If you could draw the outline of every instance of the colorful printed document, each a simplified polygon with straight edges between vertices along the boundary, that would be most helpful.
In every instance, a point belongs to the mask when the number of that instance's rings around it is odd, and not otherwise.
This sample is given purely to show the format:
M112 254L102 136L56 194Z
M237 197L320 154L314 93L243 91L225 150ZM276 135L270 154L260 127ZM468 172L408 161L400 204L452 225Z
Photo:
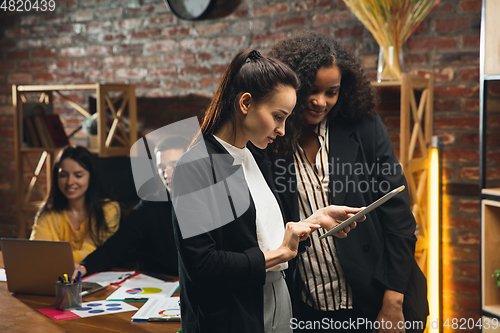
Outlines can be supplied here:
M119 289L117 290L106 299L109 301L146 301L151 298L163 298L170 297L177 289L180 283L176 282L146 283L147 282L129 280L123 283Z
M63 311L57 310L55 307L49 308L38 309L38 311L52 319L56 321L89 317L94 316L117 313L122 312L132 311L136 311L137 308L124 302L109 302L105 301L98 301L88 302L82 303L82 307L78 309Z
M119 272L111 271L106 272L102 272L96 273L82 279L82 281L99 283L100 284L118 284L131 277L135 274L135 271Z
M132 322L159 321L180 321L180 314L179 297L168 297L170 298L153 299L149 299L132 317Z

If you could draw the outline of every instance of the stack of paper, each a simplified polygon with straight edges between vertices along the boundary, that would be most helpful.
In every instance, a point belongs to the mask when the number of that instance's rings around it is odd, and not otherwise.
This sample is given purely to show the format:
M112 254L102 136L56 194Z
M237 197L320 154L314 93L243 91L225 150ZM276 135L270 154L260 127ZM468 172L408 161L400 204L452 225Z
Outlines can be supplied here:
M180 314L179 297L168 297L170 298L150 299L132 316L132 322L157 321L180 321Z
M119 289L109 296L106 300L121 301L119 300L130 301L146 301L151 298L163 298L170 297L177 289L180 283L176 282L144 282L140 280L135 281L133 280L129 280L120 285Z

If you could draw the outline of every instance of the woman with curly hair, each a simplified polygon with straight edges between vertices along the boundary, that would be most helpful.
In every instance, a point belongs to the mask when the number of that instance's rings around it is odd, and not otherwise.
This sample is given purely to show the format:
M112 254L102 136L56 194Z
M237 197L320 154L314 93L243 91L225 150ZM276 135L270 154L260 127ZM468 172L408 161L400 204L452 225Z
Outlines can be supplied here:
M284 62L296 72L301 82L294 110L287 123L287 131L284 138L278 138L269 148L274 160L273 164L275 183L288 216L287 220L303 220L326 205L366 206L400 185L406 185L406 180L396 157L387 131L380 118L374 111L374 97L370 84L358 60L332 38L309 32L279 42L270 50L270 55ZM426 281L414 258L415 244L415 220L411 212L408 192L404 191L368 215L366 220L344 238L319 238L326 230L320 229L311 233L311 247L299 256L295 266L290 264L288 280L294 305L294 318L291 323L295 330L317 328L310 323L331 319L322 329L340 328L371 332L422 332L425 326L428 313ZM419 322L410 328L409 320Z
M52 170L52 181L49 194L37 214L30 239L35 240L66 241L72 243L74 262L79 263L118 230L120 216L120 208L117 202L102 198L99 189L99 182L97 178L97 172L93 156L85 147L77 146L69 146L60 151Z

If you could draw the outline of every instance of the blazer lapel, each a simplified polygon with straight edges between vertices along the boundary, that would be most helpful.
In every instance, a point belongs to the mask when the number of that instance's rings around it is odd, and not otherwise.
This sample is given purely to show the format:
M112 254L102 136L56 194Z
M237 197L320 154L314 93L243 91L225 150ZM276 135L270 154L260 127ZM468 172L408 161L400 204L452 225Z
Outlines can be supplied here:
M329 187L331 195L331 204L338 205L343 205L346 193L347 186L352 177L352 173L355 168L355 163L359 148L359 144L350 137L354 129L350 124L341 118L337 117L330 121L329 128L329 148L330 180Z

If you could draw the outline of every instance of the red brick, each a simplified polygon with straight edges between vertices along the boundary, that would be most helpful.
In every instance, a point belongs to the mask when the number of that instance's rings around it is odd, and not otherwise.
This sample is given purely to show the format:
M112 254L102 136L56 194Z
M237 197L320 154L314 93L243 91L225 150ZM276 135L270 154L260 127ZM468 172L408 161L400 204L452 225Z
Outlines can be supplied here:
M72 44L72 40L70 37L66 36L65 37L45 38L44 41L44 46L49 47L53 46L54 47L58 47L70 45Z
M461 110L463 112L475 112L475 113L479 111L479 103L478 99L468 99L462 101Z
M96 45L97 46L92 46L86 47L86 56L108 55L113 53L113 48L112 46L108 46Z
M20 70L23 71L38 71L43 70L45 66L44 62L29 62L27 63L21 63L19 67Z
M57 3L57 8L78 8L78 4L77 0L58 0Z
M479 68L477 67L473 68L463 68L459 70L459 77L464 80L478 81L479 79Z
M126 67L130 65L131 61L131 57L125 56L116 56L114 57L107 57L103 59L102 63L104 68L122 67Z
M218 23L203 25L199 25L196 27L196 31L199 36L213 34L219 34L223 32L227 31L228 26L228 22L218 22Z
M129 19L119 20L114 22L115 28L115 29L119 31L124 30L129 30L138 28L143 26L143 22L143 20L138 18L131 18L133 19ZM144 25L144 26L148 26L146 25Z
M329 0L318 0L310 1L312 0L308 1L302 1L296 2L293 4L293 8L299 12L312 10L319 9L330 9L331 1Z
M428 55L425 53L420 53L418 54L405 54L404 57L404 63L410 65L426 65L428 62Z
M481 11L482 1L480 0L464 0L466 1L461 1L459 5L460 11L465 12L479 12Z
M158 29L150 29L146 30L136 31L132 32L131 37L133 39L148 39L156 37L158 34Z
M468 97L477 96L478 94L478 88L477 86L473 88L462 86L454 86L446 87L436 86L434 90L434 93L436 97L446 96L451 97Z
M80 22L89 21L93 19L94 10L79 10L81 11L73 12L71 15L71 21L76 22Z
M29 59L30 55L30 52L28 51L13 51L11 52L7 52L6 56L7 60L22 60Z
M101 40L104 41L108 42L113 41L118 41L126 39L128 37L124 34L122 33L119 33L115 34L106 34L101 37Z
M420 77L424 78L426 74L433 73L435 82L448 82L453 80L454 78L454 69L449 67L447 68L438 69L432 70L411 70L409 73L413 76Z
M172 14L167 14L169 15L156 16L149 18L148 22L146 26L157 25L162 25L160 26L169 25L176 23L177 21L176 17Z
M272 16L281 13L285 13L289 11L289 6L285 3L279 3L275 4L259 6L254 6L253 11L253 15L254 17L265 16Z
M226 48L242 48L246 46L247 40L246 36L226 36L222 37L219 37L214 40L213 44L215 47Z
M55 31L54 27L50 26L35 26L30 29L30 35L33 36L43 35L44 36L51 35L55 33Z
M468 262L479 262L479 250L475 249L456 247L452 246L448 246L443 249L443 260L454 260ZM462 291L464 290L458 289Z
M499 129L500 127L500 116L491 116L489 117L488 118L488 128L495 129Z
M459 305L461 310L468 311L472 311L478 313L480 312L480 304L478 295L477 297L460 296L459 299ZM469 328L472 328L473 324L469 323ZM459 323L462 325L463 321ZM468 325L464 325L465 328ZM473 322L476 323L476 321Z
M190 75L207 75L212 73L211 68L208 66L203 66L197 65L199 66L185 66L180 70L180 74L181 76Z
M60 54L61 57L82 57L86 55L85 48L83 47L68 47L70 48L65 48L61 49L59 54Z
M123 8L121 7L117 8L114 8L106 10L102 10L96 11L96 17L103 18L112 18L114 19L123 17Z
M159 81L145 82L147 81L140 81L135 84L136 86L136 90L141 89L156 89L161 87L161 82Z
M440 32L446 32L462 30L469 30L471 26L471 21L472 19L468 17L463 17L459 18L451 18L435 19L434 23L434 27L435 31Z
M435 132L434 135L441 137L443 141L443 145L451 145L455 144L456 140L456 133L444 132Z
M451 13L453 10L453 3L446 3L442 2L440 3L439 3L435 6L434 7L429 14L430 15L434 16L434 14L440 14Z
M76 60L73 62L73 66L75 69L90 68L97 68L100 66L100 62L99 59L93 58L85 58L87 59Z
M245 32L249 31L256 32L264 30L267 24L263 21L241 21L239 22L234 23L230 29L233 33L241 32Z
M40 16L36 15L23 15L18 18L19 25L24 26L24 25L29 26L33 26L40 23Z
M208 61L213 59L214 57L215 56L211 53L204 52L200 52L196 54L196 58L201 61Z
M182 26L176 26L174 27L168 27L161 30L161 35L164 37L180 36L189 35L191 30L191 28L190 27Z
M461 217L449 216L445 216L443 219L443 227L459 229L476 231L479 230L479 218L471 218Z
M12 40L0 40L0 49L4 50L7 49L16 47L16 42Z
M32 57L35 58L54 58L56 55L56 50L54 49L41 49L39 50L33 50L32 53Z
M474 162L478 163L479 161L479 154L477 149L452 149L446 148L448 149L444 149L443 153L444 159L448 162Z
M423 34L428 32L427 23L427 21L424 21L420 23L413 32L412 35L416 35Z
M90 80L94 80L113 79L114 77L114 72L111 70L89 70L87 73L89 81Z
M279 32L273 33L269 32L264 34L258 35L254 35L251 40L250 45L255 46L265 46L270 45L285 38L286 34L283 32Z
M33 75L33 80L37 82L45 81L49 82L53 82L57 81L57 74L52 72L44 72L42 73L37 73Z
M122 44L118 45L113 46L113 52L116 54L121 54L126 55L124 54L131 55L142 55L144 46L143 44Z
M479 125L479 117L453 117L434 117L434 127L437 129L447 129L451 128L456 129L477 129Z
M70 69L71 67L71 62L68 60L58 60L54 61L51 61L47 62L47 69L50 70L66 69Z
M464 233L466 234L462 234L458 235L457 244L461 246L479 247L480 242L478 233Z
M14 74L9 74L8 77L8 82L14 84L22 84L31 83L33 78L32 75L33 74L23 73L16 73Z
M62 72L58 74L58 80L67 82L68 81L80 81L84 79L85 77L85 72Z
M194 88L194 82L192 81L187 81L180 79L179 79L177 83L178 87L182 89L190 89Z
M128 6L127 11L129 14L133 14L133 16L143 16L141 15L135 15L138 14L150 14L154 12L155 8L155 6L153 5L142 5L141 7L137 8L129 7Z
M342 12L323 14L314 15L311 21L312 26L322 25L327 24L338 24L342 22L346 22L350 20L351 18L351 12L349 11L342 11Z
M63 23L68 21L68 18L66 14L62 13L58 14L45 14L43 17L44 22L47 23L56 24Z
M228 68L229 64L225 64L221 65L222 64L217 64L213 66L214 68L214 74L218 75L223 74L226 70Z
M365 31L366 30L364 26L354 26L356 27L352 27L338 28L334 30L334 34L336 38L341 38L339 39L346 38L357 38L362 37Z
M197 38L195 39L185 39L180 41L179 44L179 49L182 50L191 50L203 48L207 48L210 44L210 40L209 39L201 38Z
M461 35L460 37L461 43L465 46L475 47L479 47L480 43L480 36L478 35Z
M43 41L40 39L21 39L17 44L17 48L20 49L32 49L42 47Z
M119 69L115 71L116 78L122 78L126 79L131 78L144 78L146 75L146 70L144 69Z
M460 199L459 201L459 205L460 211L467 213L479 213L479 201L477 200L464 199Z
M434 106L434 112L447 111L456 111L457 109L457 100L453 99L434 99L433 108Z
M112 28L113 24L109 21L93 21L86 24L86 32L89 33L95 33L108 32L113 29Z
M498 150L494 151L492 151L488 152L487 157L487 161L490 162L497 164L500 164L500 151Z
M463 263L458 265L458 271L459 275L470 278L473 278L478 279L480 275L480 271L479 266L478 264L463 264Z
M4 32L5 37L12 38L17 38L29 36L28 35L29 32L28 29L22 28L13 28L11 29L5 29Z
M151 55L149 56L134 56L132 59L132 63L131 61L132 66L151 66L158 65L163 63L161 56L162 55Z
M154 78L161 77L175 77L177 73L177 68L174 66L168 66L170 67L156 68L149 68L147 71L147 76L150 77L156 77Z
M194 53L188 52L183 53L177 52L173 52L175 53L167 53L164 55L165 63L172 64L182 64L184 65L189 64L193 64L196 62L196 58Z
M144 50L147 52L165 52L172 51L175 49L176 45L176 41L172 40L162 40L164 41L160 41L148 43L147 42L144 46Z
M272 24L271 25L271 29L290 28L288 27L299 26L303 26L306 22L306 17L304 16L297 16L295 17L286 17L274 20Z
M456 47L456 37L410 37L407 42L408 49L412 50L435 49L452 49Z
M200 86L203 87L208 87L215 86L215 87L219 85L220 81L220 79L216 78L204 78L200 80Z

